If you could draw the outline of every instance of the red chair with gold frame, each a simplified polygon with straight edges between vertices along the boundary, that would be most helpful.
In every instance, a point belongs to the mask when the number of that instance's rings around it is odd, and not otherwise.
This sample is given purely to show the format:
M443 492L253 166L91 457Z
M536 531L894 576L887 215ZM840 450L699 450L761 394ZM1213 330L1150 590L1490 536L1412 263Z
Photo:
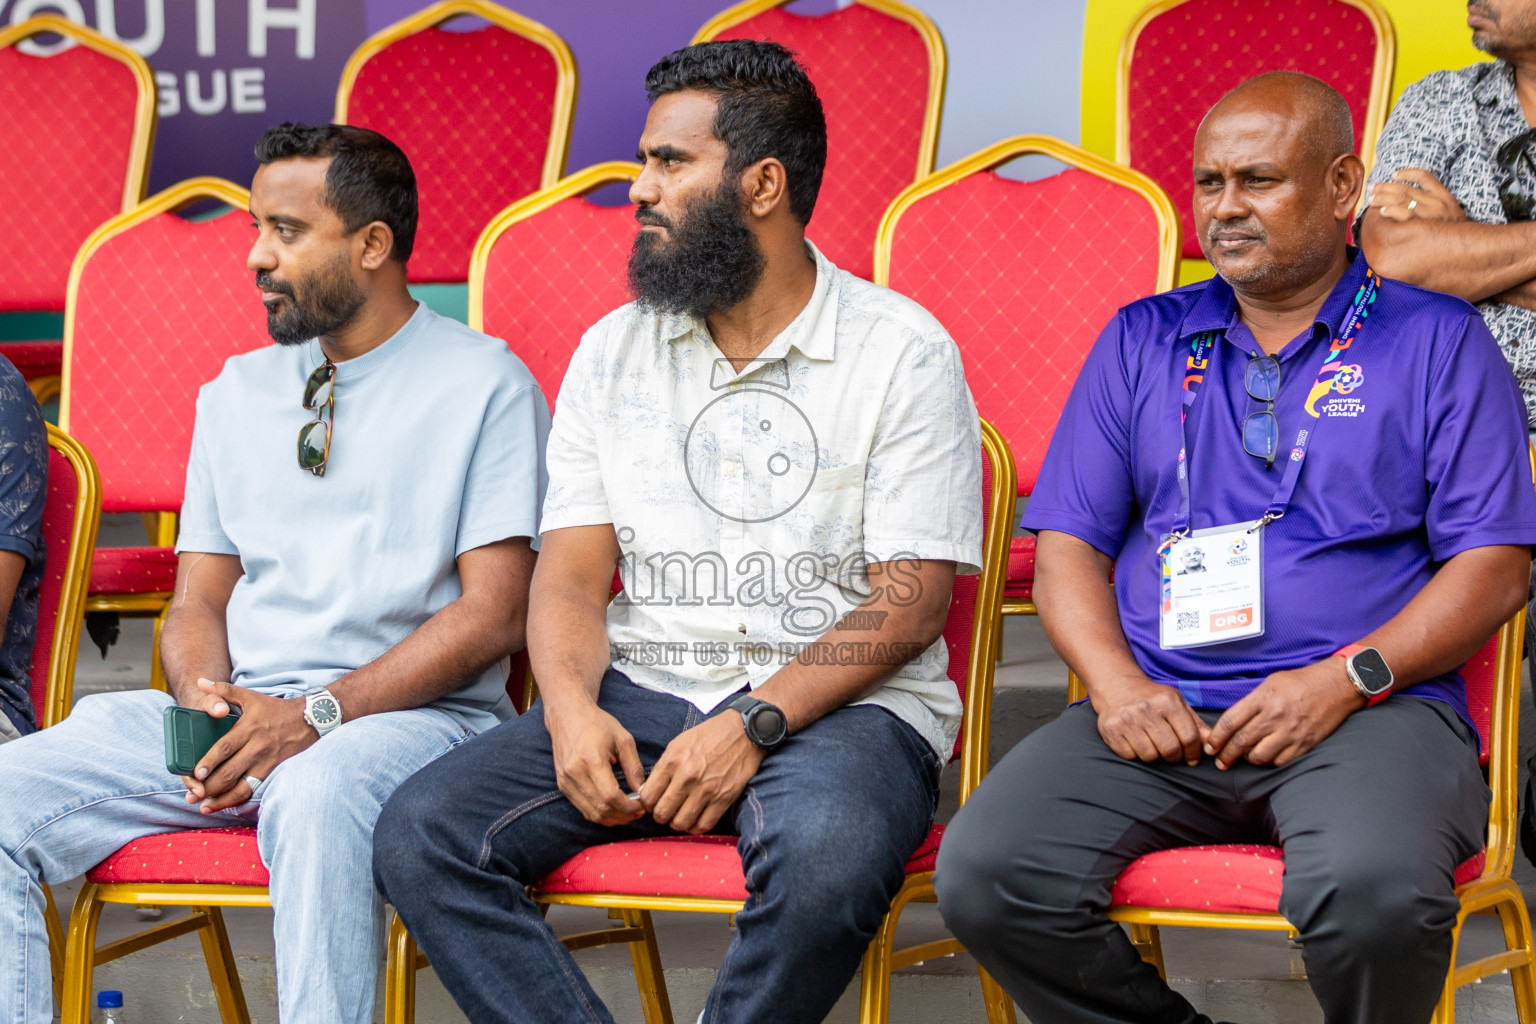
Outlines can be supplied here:
M934 167L947 72L947 57L942 35L926 14L898 0L854 0L849 6L811 18L784 9L785 0L746 0L712 18L696 35L693 42L732 39L764 39L779 42L797 53L817 88L827 119L829 153L809 237L833 263L867 280L872 275L872 247L882 212L903 188L929 174Z
M884 214L877 243L874 280L916 300L944 324L960 346L978 411L1006 437L1018 465L1018 496L1030 495L1067 396L1096 337L1120 306L1172 286L1178 258L1179 221L1165 194L1144 176L1049 136L1025 135L1002 141L937 172L905 190ZM1034 537L1012 537L1002 615L1033 614ZM1065 172L1029 183L1001 177L995 169L1025 155L1045 155L1069 166Z
M1433 1024L1455 1024L1455 989L1507 971L1511 978L1518 1020L1523 1024L1536 1023L1536 943L1522 892L1511 876L1517 840L1520 693L1525 611L1523 607L1462 667L1470 713L1482 739L1482 756L1492 794L1485 849L1456 868L1456 895L1462 900L1453 935L1451 964ZM1205 927L1281 931L1295 938L1296 930L1278 910L1284 872L1283 849L1265 845L1212 845L1164 850L1138 858L1119 875L1112 892L1111 919L1128 925L1139 954L1166 977L1159 933L1160 926ZM1463 925L1472 914L1497 915L1506 950L1458 966L1456 958ZM1069 702L1087 696L1075 675L1069 675Z
M1210 276L1193 224L1191 156L1195 131L1208 109L1225 93L1243 81L1267 70L1294 70L1319 77L1341 92L1351 108L1357 150L1369 167L1387 113L1395 63L1396 40L1390 17L1377 0L1156 0L1137 16L1121 42L1117 80L1115 140L1116 161L1145 173L1169 194L1178 210L1184 234L1182 256L1191 263L1181 274L1181 283Z
M252 1024L222 915L222 907L270 908L269 873L259 854L256 827L230 826L151 834L127 844L90 871L73 907L64 958L61 1024L88 1024L94 967L156 944L195 932L200 940L223 1024ZM108 904L191 907L191 913L98 948L95 941L101 910ZM527 659L523 651L512 656L507 688L508 695L519 707L526 706Z
M415 249L407 267L412 282L459 282L467 279L474 242L487 222L508 203L555 183L564 172L577 91L577 68L568 45L546 26L486 0L442 0L368 38L348 59L336 96L335 121L374 129L397 143L411 160L418 182L420 210ZM446 31L442 23L461 16L479 17L490 24L468 32Z
M650 913L657 910L732 914L741 909L747 894L735 839L727 836L683 836L619 842L590 848L559 867L529 893L539 903L605 908L624 926L567 936L562 941L572 950L617 943L629 943L646 1024L672 1024L672 1015ZM963 804L987 770L994 671L994 624L1001 599L1007 540L1015 505L1012 456L1001 436L982 419L984 562L980 575L957 577L944 633L950 654L949 673L964 703L964 719L953 757L960 763L960 799ZM892 947L902 909L912 902L934 902L933 871L944 827L936 824L908 861L906 879L865 955L861 973L861 1024L883 1024L888 1018L891 971L963 950L957 939L941 939L898 951ZM388 1024L414 1024L415 975L427 962L397 915L391 926L384 1021ZM980 974L989 1020L1013 1022L1011 999L984 971ZM665 859L666 871L645 871Z
M69 712L69 700L83 620L90 565L101 514L101 481L94 460L82 444L52 425L47 425L48 455L48 482L42 529L46 560L39 595L36 629L30 676L30 694L39 730L59 723ZM64 939L51 891L45 884L46 913L55 1003L59 1000L64 960Z
M173 186L98 228L82 246L71 273L65 324L65 360L59 424L91 448L104 480L103 509L110 513L143 513L151 527L152 546L98 549L93 560L87 610L156 618L152 682L163 689L158 656L159 625L174 586L176 515L181 505L198 388L218 374L228 357L268 344L264 315L246 261L253 239L246 190L221 179L197 178ZM174 212L187 204L211 200L230 205L235 212L198 220L183 219Z
M149 65L135 51L83 25L46 13L0 30L0 109L5 137L12 142L0 157L0 251L7 253L0 270L0 312L64 311L71 263L80 245L100 223L137 205L144 197L156 123L156 88ZM29 381L41 402L58 393L63 346L56 340L0 342L0 351ZM57 35L73 45L44 57L25 52L22 46L38 35Z
M527 366L553 407L569 361L585 331L606 315L631 300L627 280L627 261L638 227L632 206L601 206L585 198L596 189L633 182L642 168L629 162L608 162L588 167L508 207L487 225L476 245L470 268L468 325L505 341Z

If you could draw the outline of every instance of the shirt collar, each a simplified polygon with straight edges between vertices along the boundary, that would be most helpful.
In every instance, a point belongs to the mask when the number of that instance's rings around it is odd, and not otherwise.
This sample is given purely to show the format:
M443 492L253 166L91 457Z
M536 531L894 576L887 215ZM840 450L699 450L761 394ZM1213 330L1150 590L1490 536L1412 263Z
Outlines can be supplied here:
M752 367L783 357L792 347L808 359L831 360L835 354L837 309L839 300L837 268L807 239L805 245L816 266L816 279L812 295L798 315L767 347L753 362ZM689 313L661 313L657 321L661 340L672 342L696 335L703 340L710 340L708 329L703 320Z
M1501 59L1497 59L1486 65L1486 70L1472 87L1472 95L1479 104L1514 111L1523 112L1515 87L1515 74L1512 65Z
M1207 282L1199 298L1186 316L1180 330L1181 338L1208 331L1228 331L1240 322L1239 308L1232 287L1219 275ZM1350 246L1348 252L1350 263L1320 309L1315 323L1325 325L1334 337L1338 337L1359 288L1365 281L1367 263L1357 248Z

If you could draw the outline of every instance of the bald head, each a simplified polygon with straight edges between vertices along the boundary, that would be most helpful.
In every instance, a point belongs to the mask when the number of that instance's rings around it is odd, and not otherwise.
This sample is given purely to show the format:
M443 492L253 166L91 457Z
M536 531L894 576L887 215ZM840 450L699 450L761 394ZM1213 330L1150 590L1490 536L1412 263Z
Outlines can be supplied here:
M1214 120L1236 114L1258 112L1281 118L1290 124L1294 132L1307 142L1310 156L1325 165L1339 157L1354 152L1352 117L1346 101L1333 87L1313 76L1291 71L1272 71L1255 76L1232 89L1208 112L1201 125L1201 129Z
M1338 267L1343 255L1349 222L1363 179L1363 167L1353 152L1352 120L1347 104L1334 88L1312 76L1283 71L1261 74L1230 91L1208 113L1199 126L1194 143L1194 212L1203 250L1221 275L1238 291L1258 295L1292 290Z

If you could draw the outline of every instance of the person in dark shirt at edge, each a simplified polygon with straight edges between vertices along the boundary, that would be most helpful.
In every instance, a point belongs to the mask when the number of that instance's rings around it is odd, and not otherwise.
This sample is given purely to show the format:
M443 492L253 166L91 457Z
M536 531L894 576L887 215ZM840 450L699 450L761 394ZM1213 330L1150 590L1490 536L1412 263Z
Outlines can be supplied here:
M1038 532L1037 606L1048 637L1090 695L1013 748L955 817L939 853L935 885L944 922L1034 1020L1063 1024L1209 1024L1137 951L1108 914L1115 877L1138 856L1203 844L1266 843L1285 849L1280 910L1299 933L1308 980L1330 1024L1427 1024L1444 989L1458 904L1452 875L1484 845L1488 797L1459 668L1525 600L1536 516L1521 392L1482 317L1461 299L1378 277L1346 237L1364 178L1344 100L1316 78L1278 71L1239 85L1204 118L1193 147L1195 223L1219 278L1141 300L1119 311L1089 355L1054 437L1022 525ZM1176 575L1183 548L1203 546L1207 573Z
M30 696L32 657L36 636L40 588L45 566L42 520L47 491L48 449L46 427L41 409L26 381L10 362L0 355L0 619L5 623L3 640L0 644L0 744L30 734L41 726L42 709L33 708Z

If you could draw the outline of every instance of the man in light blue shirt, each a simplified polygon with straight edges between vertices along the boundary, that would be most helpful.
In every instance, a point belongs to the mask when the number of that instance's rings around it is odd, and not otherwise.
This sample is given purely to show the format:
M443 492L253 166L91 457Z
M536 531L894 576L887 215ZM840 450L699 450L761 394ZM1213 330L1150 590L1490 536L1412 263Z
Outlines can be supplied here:
M140 835L208 826L254 823L274 905L279 1014L285 1024L366 1024L372 1017L383 917L369 868L374 820L393 788L425 764L512 713L504 691L510 655L521 648L544 476L548 405L528 371L503 343L438 316L410 298L405 276L416 224L416 181L404 153L377 133L351 127L283 125L262 136L250 205L257 235L249 260L276 345L235 357L200 393L178 544L178 579L161 646L170 695L145 690L89 697L59 726L0 748L0 934L18 937L0 944L0 1020L44 1024L52 1019L41 884L67 881ZM221 718L238 708L240 719L184 779L166 773L161 714L174 701Z

